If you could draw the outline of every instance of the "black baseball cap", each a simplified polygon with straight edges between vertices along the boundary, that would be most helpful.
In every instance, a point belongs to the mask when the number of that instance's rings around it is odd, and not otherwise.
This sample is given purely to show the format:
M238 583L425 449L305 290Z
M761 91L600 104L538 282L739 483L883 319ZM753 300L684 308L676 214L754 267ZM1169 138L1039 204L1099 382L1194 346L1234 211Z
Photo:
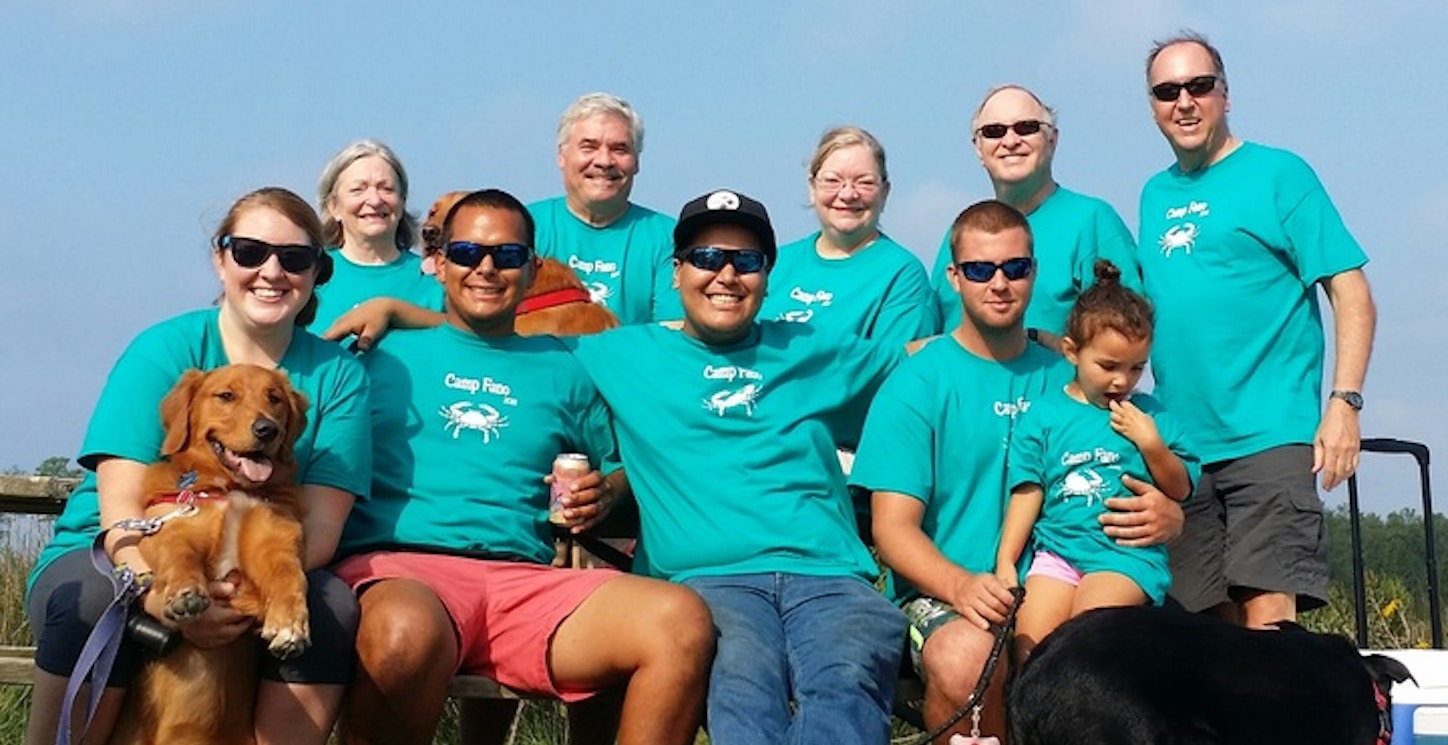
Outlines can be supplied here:
M685 204L681 211L674 233L675 253L691 248L694 237L705 227L717 224L732 224L741 226L755 234L772 267L775 263L777 250L775 234L766 209L763 204L745 195L726 189L719 189L698 197Z

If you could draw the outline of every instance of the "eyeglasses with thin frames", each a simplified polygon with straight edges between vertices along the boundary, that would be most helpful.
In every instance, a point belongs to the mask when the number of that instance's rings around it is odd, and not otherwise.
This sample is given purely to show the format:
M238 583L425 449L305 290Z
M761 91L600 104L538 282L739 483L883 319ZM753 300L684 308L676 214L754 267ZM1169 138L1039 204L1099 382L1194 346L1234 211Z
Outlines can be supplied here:
M812 183L821 193L830 194L835 194L841 191L848 185L861 195L871 195L879 191L883 185L883 180L876 176L871 175L848 178L829 172L819 174L812 178Z

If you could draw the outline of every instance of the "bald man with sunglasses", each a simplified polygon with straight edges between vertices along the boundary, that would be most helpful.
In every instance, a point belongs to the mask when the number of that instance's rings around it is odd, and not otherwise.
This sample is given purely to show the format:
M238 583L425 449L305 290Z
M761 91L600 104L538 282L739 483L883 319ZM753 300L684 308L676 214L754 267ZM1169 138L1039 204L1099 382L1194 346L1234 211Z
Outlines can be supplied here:
M1122 269L1122 284L1139 292L1141 288L1135 253L1135 241L1117 212L1104 201L1059 186L1052 175L1052 163L1060 135L1056 113L1027 88L1011 84L990 89L973 116L971 139L978 157L991 182L996 199L1025 213L1036 242L1035 294L1025 317L1026 328L1046 333L1045 339L1053 340L1064 330L1066 317L1077 296L1094 282L1093 268L1097 258L1108 259ZM950 234L946 231L931 275L944 330L954 329L962 320L961 305L948 276L951 262Z
M1177 162L1148 181L1141 194L1139 255L1146 293L1157 308L1157 335L1152 357L1157 397L1182 420L1200 451L1204 474L1187 506L1186 530L1170 550L1174 597L1190 611L1207 611L1252 627L1267 626L1327 602L1327 566L1321 501L1316 488L1332 489L1356 471L1359 452L1359 410L1375 324L1375 308L1363 269L1368 257L1349 232L1313 170L1293 153L1237 139L1228 128L1228 85L1220 53L1203 37L1190 33L1155 44L1147 61L1147 89L1154 118ZM1334 367L1325 408L1322 401L1325 339L1317 297L1321 286L1334 314Z

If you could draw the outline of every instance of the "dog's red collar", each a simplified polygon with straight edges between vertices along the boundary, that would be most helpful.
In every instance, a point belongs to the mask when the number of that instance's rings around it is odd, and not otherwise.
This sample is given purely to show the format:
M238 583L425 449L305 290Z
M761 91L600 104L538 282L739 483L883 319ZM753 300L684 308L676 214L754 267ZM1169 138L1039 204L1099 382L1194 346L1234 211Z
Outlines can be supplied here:
M525 298L517 307L516 314L521 315L535 311L576 302L591 302L591 296L587 290L579 288L564 288Z
M147 503L147 507L158 504L165 504L172 503L182 505L190 505L196 502L211 499L221 499L224 495L203 491L194 491L190 489L183 489L176 492L170 492L154 495Z
M1375 745L1390 745L1392 738L1392 713L1390 709L1390 701L1377 682L1373 681L1373 692L1379 720L1379 732Z

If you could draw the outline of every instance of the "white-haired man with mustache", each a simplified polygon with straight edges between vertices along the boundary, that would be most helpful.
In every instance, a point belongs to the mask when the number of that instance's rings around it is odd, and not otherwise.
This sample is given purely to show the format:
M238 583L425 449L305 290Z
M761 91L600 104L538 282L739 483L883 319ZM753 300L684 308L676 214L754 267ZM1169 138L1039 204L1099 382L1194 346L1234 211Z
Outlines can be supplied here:
M574 101L559 120L557 161L563 177L565 195L529 204L537 229L537 250L540 256L554 258L573 268L588 286L594 301L614 312L623 324L679 320L683 314L671 285L674 219L629 201L643 143L643 121L626 100L607 93L589 93Z

